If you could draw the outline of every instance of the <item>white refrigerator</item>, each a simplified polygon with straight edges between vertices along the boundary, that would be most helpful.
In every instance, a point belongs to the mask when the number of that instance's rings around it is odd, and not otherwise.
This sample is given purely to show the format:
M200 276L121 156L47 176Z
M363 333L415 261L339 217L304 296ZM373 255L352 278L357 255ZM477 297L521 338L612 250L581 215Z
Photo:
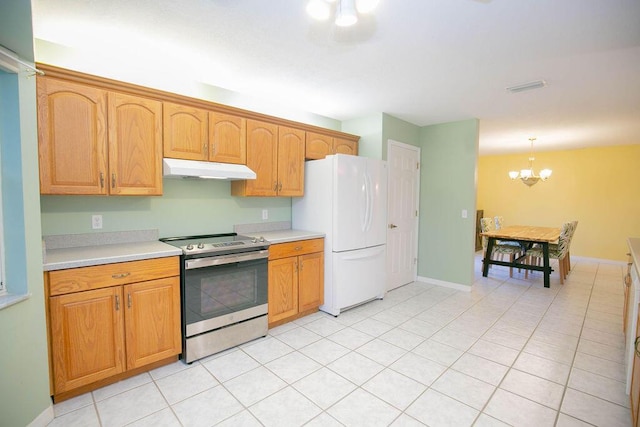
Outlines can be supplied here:
M343 154L329 155L324 159L305 162L305 197L292 199L292 228L310 230L325 233L325 268L324 303L319 309L335 316L347 308L384 296L386 288L386 233L387 211L387 164L381 160Z

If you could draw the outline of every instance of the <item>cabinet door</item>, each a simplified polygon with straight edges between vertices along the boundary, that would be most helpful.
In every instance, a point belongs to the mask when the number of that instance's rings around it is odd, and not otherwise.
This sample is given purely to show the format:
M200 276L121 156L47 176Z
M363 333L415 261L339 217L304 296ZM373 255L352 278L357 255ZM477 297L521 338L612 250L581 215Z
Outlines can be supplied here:
M179 277L166 278L132 284L124 286L127 369L132 369L179 354L181 350L180 289L180 282Z
M109 178L110 194L127 195L162 195L162 105L159 101L118 93L109 93L108 101L109 127Z
M304 255L299 256L299 311L302 312L311 309L315 309L324 303L324 254L322 252Z
M244 196L276 196L277 188L277 158L278 126L273 124L252 120L247 120L247 166L256 173L256 180L240 180L232 181L231 186L231 191L232 195Z
M268 314L269 324L276 322L291 316L295 316L298 312L298 257L291 257L269 261L268 270Z
M40 186L41 194L107 194L107 91L44 77L37 77L38 146L39 156Z
M323 159L328 155L333 154L333 138L329 136L310 132L306 132L305 151L305 158L310 160L317 159Z
M209 160L217 162L240 164L246 164L247 160L246 153L246 119L241 117L221 113L209 112L209 131L210 151Z
M278 196L304 196L304 167L305 145L305 132L297 129L289 128L280 126L278 130L278 162L277 166L278 186Z
M358 142L339 138L334 138L333 153L336 154L343 154L358 155Z
M167 102L163 102L163 147L164 157L192 160L208 160L208 112L204 110L192 107Z
M51 346L54 380L54 392L58 394L115 375L124 371L124 348L122 287L115 287L51 297L49 301L51 336Z

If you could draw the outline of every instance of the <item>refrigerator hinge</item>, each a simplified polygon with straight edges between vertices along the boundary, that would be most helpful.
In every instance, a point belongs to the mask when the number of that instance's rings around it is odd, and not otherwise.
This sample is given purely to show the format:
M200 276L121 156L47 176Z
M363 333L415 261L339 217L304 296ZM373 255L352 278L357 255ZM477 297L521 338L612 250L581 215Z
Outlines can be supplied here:
M416 209L415 214L415 216L418 217L418 212Z

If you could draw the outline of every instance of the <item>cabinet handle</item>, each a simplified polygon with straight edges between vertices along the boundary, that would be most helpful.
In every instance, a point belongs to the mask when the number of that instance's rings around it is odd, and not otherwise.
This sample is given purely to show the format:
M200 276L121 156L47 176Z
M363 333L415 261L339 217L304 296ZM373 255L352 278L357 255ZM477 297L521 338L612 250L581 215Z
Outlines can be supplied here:
M112 178L111 187L114 188L116 187L116 177L115 173L112 173Z
M115 298L115 307L116 311L119 311L120 307L120 300L119 295L116 295Z
M203 146L203 150L204 154L208 154L208 144L205 143ZM212 145L212 149L216 146Z
M295 269L296 274L298 271L298 263L297 261L294 263Z
M627 273L624 278L624 283L627 288L631 286L632 281L631 279L631 275L628 273Z
M275 182L274 183L273 191L277 191L278 189L278 185L277 181Z
M104 188L104 172L100 172L100 185L101 189Z
M125 273L121 273L113 274L112 277L113 279L117 279L124 278L130 275L130 272L123 272Z
M638 348L638 345L640 340L640 336L638 336L635 341L634 347L636 355L640 357L640 352Z
M132 298L130 293L128 293L127 296L127 302L128 308L131 308L132 306Z
M281 191L282 189L282 182L279 183L278 191Z
M293 249L296 251L298 251L302 250L302 247L301 246L297 246Z

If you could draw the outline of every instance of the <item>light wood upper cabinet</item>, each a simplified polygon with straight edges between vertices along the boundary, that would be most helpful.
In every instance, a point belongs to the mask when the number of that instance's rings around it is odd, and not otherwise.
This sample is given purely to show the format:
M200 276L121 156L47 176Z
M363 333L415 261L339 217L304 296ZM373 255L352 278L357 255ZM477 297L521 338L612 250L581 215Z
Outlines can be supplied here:
M163 153L164 157L192 160L198 160L203 161L208 160L208 112L202 109L168 102L163 102Z
M98 88L42 77L37 77L37 105L38 121L40 188L41 194L107 194L108 159L107 140L107 92Z
M237 196L302 196L304 192L304 159L305 135L304 131L254 120L247 120L247 166L256 172L257 179L232 181L231 186L231 194Z
M110 184L110 194L129 195L162 195L162 102L135 96L118 93L109 93L108 113L109 117L108 124Z
M305 158L310 160L317 159L321 159L333 153L333 137L326 135L310 132L306 132L306 139Z
M163 102L163 113L164 157L192 160L240 164L246 164L246 119L238 116L210 111L189 106L167 102Z
M358 155L357 141L328 136L328 135L311 132L306 132L306 140L305 159L309 160L318 159L322 159L328 155L337 154L343 154Z
M247 166L256 173L256 180L239 180L231 182L231 191L232 195L241 196L277 196L277 166L278 144L278 126L273 124L254 120L247 120L246 127L247 145Z
M278 144L277 169L278 190L277 191L278 196L304 196L304 166L305 144L305 132L297 129L287 127L279 126Z
M41 194L139 195L162 195L162 103L151 99L107 91L88 86L45 77L37 77L39 150Z
M333 154L341 154L358 155L358 145L357 141L355 141L339 138L333 138Z

